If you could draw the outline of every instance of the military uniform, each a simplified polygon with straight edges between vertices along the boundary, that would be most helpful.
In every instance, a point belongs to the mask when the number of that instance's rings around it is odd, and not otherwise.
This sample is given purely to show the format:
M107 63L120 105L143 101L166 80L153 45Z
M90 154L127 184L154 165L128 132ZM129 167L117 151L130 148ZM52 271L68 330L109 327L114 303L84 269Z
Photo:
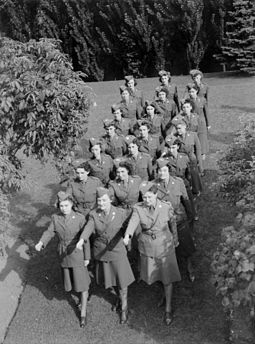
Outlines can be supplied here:
M151 125L151 129L150 134L159 137L163 137L164 135L165 130L164 119L162 115L157 115L155 114L152 119L151 116L145 115L142 120L146 120ZM137 133L134 134L137 136Z
M160 100L156 100L155 103L155 107L157 112L163 116L164 121L164 125L167 125L177 114L178 113L176 105L173 100L165 99L167 100L163 102Z
M121 157L126 154L127 150L127 145L125 141L125 137L121 135L116 134L111 138L107 135L106 135L102 137L105 150L105 153L110 155L113 159L120 157Z
M134 207L125 235L129 235L132 236L138 226L141 225L141 232L138 239L139 251L141 255L141 279L150 284L156 281L162 281L164 285L181 280L175 254L174 236L177 241L176 225L174 213L172 206L168 203L157 200L155 208L150 209L143 202L137 203ZM169 231L169 224L170 222L173 234Z
M160 143L159 138L151 135L149 133L148 138L148 140L138 137L139 151L142 152L149 154L152 158L152 162L153 162L160 156L162 151L162 147Z
M136 158L131 155L127 155L126 158L126 160L132 164L133 168L133 173L136 175L140 176L142 179L143 180L148 180L152 179L153 175L152 160L151 156L148 154L143 152L139 152Z
M76 292L82 292L88 290L90 282L90 278L87 269L84 265L84 260L90 260L90 244L86 242L84 251L75 248L86 221L84 215L72 211L71 214L66 217L63 215L53 215L51 222L47 230L45 231L40 240L46 246L49 241L57 234L59 240L58 251L61 261L61 266L63 271L65 290L70 291L73 287ZM71 283L70 273L71 275L72 273L73 283Z
M144 96L142 91L136 88L132 91L129 87L128 89L130 93L131 98L132 96L133 101L135 101L137 105L137 118L140 118L143 110L143 108L145 104Z
M127 252L122 239L124 231L123 227L126 219L126 213L124 209L118 208L111 206L109 214L107 215L99 209L95 209L90 212L88 221L80 237L87 241L91 234L94 233L95 238L93 244L93 251L94 257L97 262L96 271L96 279L99 284L104 282L105 288L108 288L112 286L117 286L121 289L125 288L135 280L127 257Z
M73 196L74 202L74 206L75 210L87 216L91 209L93 209L96 205L96 188L103 185L102 184L101 182L98 178L94 177L88 176L86 181L82 181L76 180L70 183L68 187L66 192Z
M194 132L198 132L199 120L199 118L197 114L195 113L191 113L189 117L183 113L180 113L172 119L171 123L171 127L166 131L166 135L172 134L176 133L176 127L181 121L185 122L187 126L187 130L190 131Z
M113 198L113 199L112 203L118 207L120 207L124 209L131 210L134 204L138 202L139 194L139 189L141 182L142 184L142 179L138 176L129 176L127 185L124 185L124 182L117 179L113 181L110 181L109 186L109 191Z
M173 100L175 103L179 112L180 108L179 110L179 101L178 94L178 90L176 85L172 83L167 84L169 85L165 85L161 84L161 87L167 88L168 92L167 97L169 100ZM157 89L156 90L157 92Z
M91 170L90 171L90 176L92 176L96 177L101 180L101 182L105 185L108 183L113 173L113 161L110 155L104 154L101 153L101 159L99 162L96 158L91 158L88 162L90 166Z
M126 136L127 135L132 134L133 130L133 128L135 121L131 119L127 118L122 118L121 121L114 120L113 122L115 126L116 130L116 132L118 135L122 135Z
M126 103L123 99L122 101L118 103L118 105L122 112L122 116L125 118L133 119L137 119L140 117L141 113L141 108L138 106L137 99L131 96L130 97L129 103Z

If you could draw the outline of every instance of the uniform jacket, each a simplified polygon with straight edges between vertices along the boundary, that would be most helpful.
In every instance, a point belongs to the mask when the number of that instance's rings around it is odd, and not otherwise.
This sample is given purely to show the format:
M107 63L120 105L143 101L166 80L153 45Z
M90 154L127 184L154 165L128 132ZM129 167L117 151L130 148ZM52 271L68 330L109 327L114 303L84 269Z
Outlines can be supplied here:
M138 240L140 253L148 257L162 258L172 253L174 248L173 236L177 238L176 223L173 207L169 203L158 200L154 209L150 209L142 202L136 204L133 209L133 212L129 221L127 229L125 234L132 236L139 224L141 227L141 232ZM169 229L170 225L173 234Z
M165 103L160 100L156 100L155 103L156 111L163 116L164 121L164 125L168 125L166 124L173 119L177 114L178 113L176 104L175 104L173 100L166 99Z
M74 206L75 210L85 215L86 216L92 208L93 209L96 205L96 188L103 185L102 184L101 182L98 178L94 177L88 176L86 182L83 182L76 180L70 183L69 187L67 189L67 193L71 194L73 196L74 202Z
M126 249L122 240L123 236L126 217L126 210L112 206L108 215L106 215L99 209L92 210L89 215L88 221L81 235L81 236L86 242L92 233L95 234L93 243L93 247L94 259L102 261L112 261L121 260L126 254Z
M127 104L123 99L120 103L117 104L119 105L122 112L122 116L125 118L136 119L134 118L139 118L141 113L141 108L138 103L137 100L137 98L130 96L129 101Z
M160 157L162 151L162 147L160 143L159 138L155 136L149 134L148 136L148 140L146 140L140 137L138 137L139 145L139 150L142 152L149 154L152 158L154 160L159 157Z
M113 120L115 121L113 121L116 127L116 132L118 135L122 135L126 136L127 135L132 134L132 132L133 126L135 121L131 119L127 118L122 118L121 121Z
M132 97L133 101L135 101L137 105L137 118L140 118L145 104L144 96L142 91L136 88L132 92L129 88L130 96Z
M88 161L89 164L91 168L90 175L99 178L104 185L108 183L113 172L113 161L110 155L104 154L101 153L101 161L96 160L98 159L93 158Z
M113 159L120 157L121 157L126 154L127 150L127 145L125 141L125 137L121 135L116 134L111 138L108 136L107 135L103 136L103 141L105 145L105 153L110 155Z
M76 248L76 245L79 240L81 234L86 221L84 215L73 211L67 218L63 215L53 215L51 222L47 230L45 231L40 240L46 246L51 239L56 233L59 240L58 251L61 261L61 265L63 268L72 267L84 266L84 260L90 260L90 246L88 242L84 246L84 250L80 250Z
M151 125L152 129L150 133L155 136L161 137L159 136L164 136L165 125L163 116L155 114L153 118L147 115L145 115L141 118L147 120ZM136 137L138 135L139 129L135 133Z
M210 124L208 107L206 102L205 98L197 97L196 100L191 99L191 102L193 107L193 111L198 114L199 118L198 127L198 132L200 133L207 132L207 128Z
M209 88L207 84L203 83L201 83L200 86L196 85L196 87L198 90L197 96L200 98L204 98L205 99L207 104L208 104L208 100ZM189 96L188 87L186 87L184 95L183 99L184 98L188 98Z
M109 185L109 189L111 194L113 197L113 204L116 206L122 207L126 209L131 207L136 203L138 202L139 194L139 189L141 182L142 184L142 179L138 176L129 176L128 182L126 186L124 185L123 181L120 181L117 179L113 181L110 181Z
M148 180L152 179L153 175L152 163L152 159L150 155L146 153L142 152L138 152L137 159L130 155L127 155L126 160L132 163L133 169L134 174L139 176L143 179L141 180Z
M172 132L176 132L176 128L175 130L176 125L180 120L184 121L187 125L187 130L190 131L196 132L198 131L199 121L199 116L195 113L191 113L189 117L183 113L180 113L172 119L171 123L171 127L170 131ZM170 132L167 132L167 134L170 134Z
M168 94L167 98L174 101L177 107L178 111L180 110L179 107L179 102L177 86L175 84L171 83L170 83L166 86L162 84L161 85L162 87L166 87L167 88L169 93Z

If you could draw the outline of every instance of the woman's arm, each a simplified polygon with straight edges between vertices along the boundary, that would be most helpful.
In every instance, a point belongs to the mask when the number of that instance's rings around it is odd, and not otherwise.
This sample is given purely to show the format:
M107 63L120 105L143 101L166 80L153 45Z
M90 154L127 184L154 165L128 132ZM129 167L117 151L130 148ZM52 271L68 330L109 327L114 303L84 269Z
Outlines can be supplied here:
M134 208L126 230L125 235L123 241L125 245L128 245L129 241L132 237L135 231L140 223L140 217L137 210Z
M50 224L48 228L43 234L41 238L37 244L36 243L35 248L37 251L41 251L41 249L45 247L52 238L54 237L55 233L55 226L54 219L53 216Z

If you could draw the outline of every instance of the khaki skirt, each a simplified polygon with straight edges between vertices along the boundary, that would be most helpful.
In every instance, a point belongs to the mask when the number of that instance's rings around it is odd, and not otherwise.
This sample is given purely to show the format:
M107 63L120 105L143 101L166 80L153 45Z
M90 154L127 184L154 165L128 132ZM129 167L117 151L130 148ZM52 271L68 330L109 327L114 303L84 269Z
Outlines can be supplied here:
M160 258L148 257L142 254L141 255L141 267L140 278L144 281L149 285L157 281L161 281L165 285L181 280L181 276L179 270L176 258L175 252L173 251L169 255Z
M79 292L88 291L90 283L90 277L88 272L87 267L83 266L78 266L80 267L76 267L62 268L62 272L65 291L71 291L72 289L77 292Z
M127 256L123 256L120 260L104 262L105 261L96 261L96 280L98 284L104 285L106 289L115 286L119 287L121 289L125 288L131 284L135 279L129 262Z

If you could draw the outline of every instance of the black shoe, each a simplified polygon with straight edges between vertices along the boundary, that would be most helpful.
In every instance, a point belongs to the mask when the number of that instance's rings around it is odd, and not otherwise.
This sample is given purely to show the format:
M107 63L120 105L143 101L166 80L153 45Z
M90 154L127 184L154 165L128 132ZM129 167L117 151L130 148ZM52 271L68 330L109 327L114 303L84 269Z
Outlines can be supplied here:
M80 323L80 327L83 328L86 326L87 322L86 317L81 317Z
M111 310L114 311L118 312L120 309L121 307L121 303L119 298L115 303L114 305L113 303Z
M164 323L168 326L171 324L173 320L173 316L172 312L165 312L164 319Z
M128 317L128 308L125 308L127 309L121 311L121 313L120 324L124 324L127 323Z
M163 306L164 306L166 301L165 296L162 296L162 297L159 301L157 305L158 309L159 308Z

